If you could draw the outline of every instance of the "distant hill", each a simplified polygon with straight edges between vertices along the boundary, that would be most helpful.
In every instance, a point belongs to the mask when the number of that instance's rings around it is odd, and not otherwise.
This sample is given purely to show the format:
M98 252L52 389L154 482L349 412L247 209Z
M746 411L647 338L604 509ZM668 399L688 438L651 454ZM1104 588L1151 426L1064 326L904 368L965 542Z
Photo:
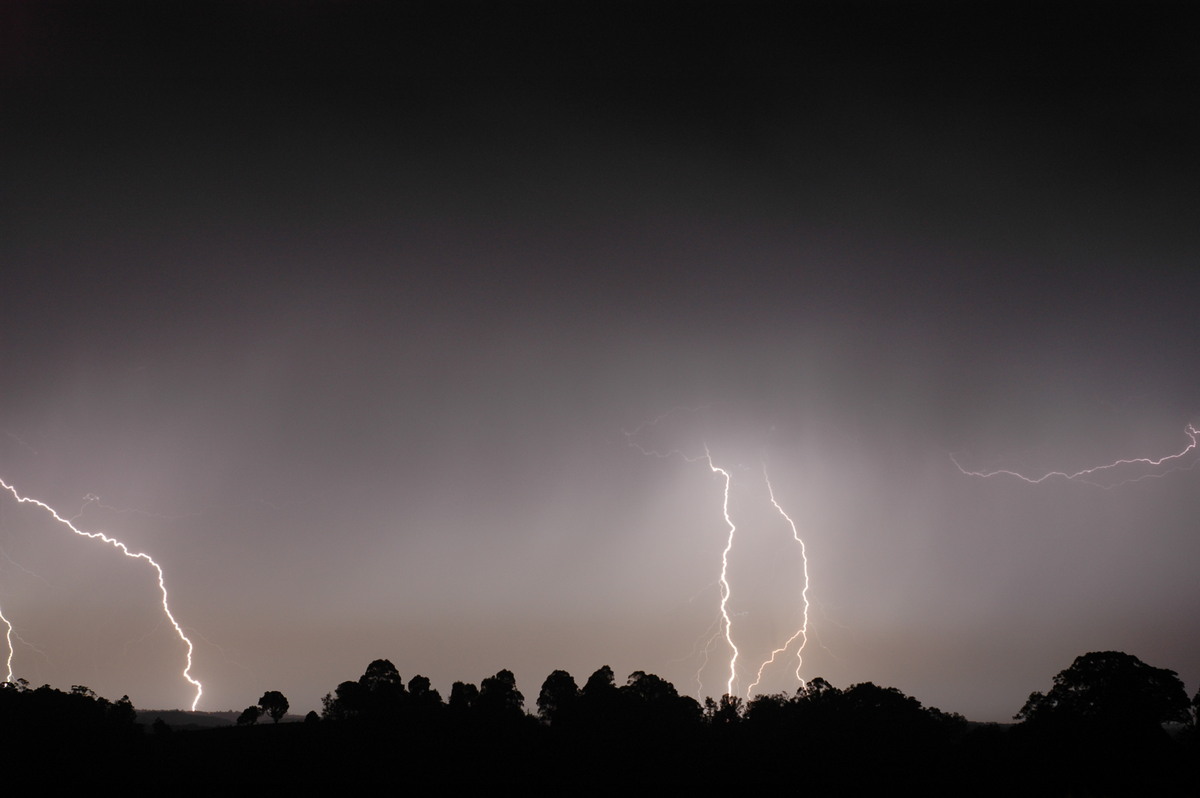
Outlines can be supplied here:
M137 709L137 722L149 730L157 719L162 719L172 730L185 730L204 729L235 725L237 719L241 712L233 710L225 711L191 711L174 709L168 710L145 710ZM304 717L296 715L287 715L280 722L285 723L302 721ZM270 720L266 718L266 724L270 725Z

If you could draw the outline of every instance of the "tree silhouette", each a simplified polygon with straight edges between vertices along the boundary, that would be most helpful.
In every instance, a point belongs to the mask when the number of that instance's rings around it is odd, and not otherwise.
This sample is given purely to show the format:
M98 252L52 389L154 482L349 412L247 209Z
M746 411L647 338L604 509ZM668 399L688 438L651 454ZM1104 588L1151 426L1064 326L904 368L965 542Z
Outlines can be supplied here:
M452 685L448 708L456 714L462 714L468 712L474 707L479 695L479 689L472 683L466 683L457 680Z
M444 709L444 705L440 693L431 687L431 682L426 676L417 675L408 681L407 704L413 716L423 723L428 723Z
M724 693L718 702L709 697L705 698L704 711L704 717L713 727L728 727L733 726L741 722L743 713L744 703L740 697Z
M611 667L604 665L589 676L579 694L577 705L580 722L596 732L614 733L620 722L620 696Z
M122 698L112 704L108 710L108 715L111 721L117 725L125 725L132 726L136 720L136 712L128 695L123 695Z
M538 714L547 723L560 723L569 717L574 708L579 696L579 689L573 677L565 670L555 670L545 679L537 700Z
M339 684L333 694L328 694L322 699L324 717L328 719L341 720L358 717L376 718L393 715L399 712L407 697L403 680L393 664L387 659L378 659L371 662L362 676L355 682L348 681Z
M332 694L327 693L322 700L322 714L325 719L332 720L345 720L355 717L366 708L367 704L366 698L367 692L357 681L347 681L339 684Z
M679 695L674 685L658 676L638 670L630 675L625 686L619 689L626 724L641 726L649 732L672 734L698 725L701 717L701 707L695 699Z
M378 659L371 662L359 680L360 684L369 691L373 693L402 692L404 688L403 680L394 665L388 659Z
M258 705L250 705L238 717L236 722L237 726L255 725L262 711Z
M516 688L515 677L511 671L504 669L493 676L484 679L481 683L479 695L475 703L476 707L483 712L497 716L506 715L512 716L521 714L523 707L524 697Z
M289 708L289 702L280 691L268 691L263 694L258 703L258 707L276 723L286 714Z
M1015 717L1023 722L1014 731L1030 767L1043 774L1043 790L1063 794L1143 795L1176 793L1184 780L1173 750L1174 742L1162 726L1169 722L1185 723L1189 718L1187 693L1175 672L1150 666L1123 651L1091 652L1076 658L1070 667L1057 674L1049 693L1034 692Z
M582 689L581 694L587 698L604 698L615 694L617 690L613 671L608 665L604 665L593 673L588 679Z
M1189 719L1189 702L1182 682L1174 671L1149 666L1136 657L1122 652L1108 651L1084 654L1076 658L1072 665L1054 677L1054 685L1048 694L1034 692L1014 718L1036 727L1091 731L1124 736L1160 735L1164 722L1186 723Z

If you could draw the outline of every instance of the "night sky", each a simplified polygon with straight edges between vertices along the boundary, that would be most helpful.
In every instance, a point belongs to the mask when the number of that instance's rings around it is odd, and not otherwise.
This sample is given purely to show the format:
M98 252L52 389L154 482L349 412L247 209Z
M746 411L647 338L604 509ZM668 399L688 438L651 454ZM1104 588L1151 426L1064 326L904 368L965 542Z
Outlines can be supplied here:
M1199 419L1200 71L1195 22L1179 4L851 4L549 3L16 4L0 13L0 480L161 563L173 612L193 642L202 709L238 709L277 689L302 713L380 656L441 690L511 668L530 705L549 672L652 671L694 696L724 693L729 655L718 630L724 482L703 457L730 473L729 607L743 693L760 662L802 622L800 547L768 496L764 467L809 556L809 638L801 674L843 687L869 679L976 720L1006 720L1080 653L1121 649L1200 688L1200 470L1195 450L1158 468L1133 465L1090 482L964 476L1003 468L1031 476L1183 451ZM0 609L15 627L14 676L63 688L79 683L142 708L190 706L181 643L164 620L152 570L0 493ZM757 690L794 691L794 647Z

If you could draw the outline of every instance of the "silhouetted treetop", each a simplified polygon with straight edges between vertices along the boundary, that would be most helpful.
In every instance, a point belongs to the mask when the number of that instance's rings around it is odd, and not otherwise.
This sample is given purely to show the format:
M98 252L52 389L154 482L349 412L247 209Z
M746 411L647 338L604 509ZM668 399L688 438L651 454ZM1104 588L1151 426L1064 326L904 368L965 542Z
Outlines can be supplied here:
M259 700L258 707L276 723L286 714L290 706L288 701L284 695L278 691L266 691Z
M704 703L703 714L705 719L711 726L719 728L732 726L742 722L745 702L740 697L725 694L717 701L707 696Z
M581 691L582 696L589 698L601 697L616 693L615 676L610 666L604 665L593 673L587 680Z
M453 712L461 714L469 711L474 707L479 695L479 689L472 683L457 681L452 684L451 693L448 706Z
M1034 692L1015 717L1032 726L1049 727L1086 727L1131 733L1149 733L1159 729L1167 722L1187 723L1189 719L1189 702L1182 682L1174 671L1149 666L1136 657L1122 652L1090 652L1077 657L1071 666L1055 676L1052 689L1047 693Z
M358 717L380 717L394 714L400 711L407 697L403 680L393 664L387 659L377 659L369 664L366 670L357 682L342 682L332 695L328 694L323 698L323 715L328 719L340 720Z
M542 686L536 702L539 716L545 721L550 723L561 722L570 714L579 698L579 689L575 680L569 673L563 670L555 670L547 677Z
M359 680L359 684L370 692L379 694L400 693L404 692L404 682L394 665L388 659L378 659L371 662Z
M30 690L27 681L18 678L17 682L0 682L0 731L18 729L24 734L32 732L50 732L59 737L85 738L104 733L126 734L135 730L136 712L127 695L115 702L110 702L84 685L73 685L68 693L46 685Z
M524 697L516 687L515 676L511 671L504 669L493 676L484 679L481 683L479 694L474 706L479 710L491 714L498 714L521 715L523 708Z

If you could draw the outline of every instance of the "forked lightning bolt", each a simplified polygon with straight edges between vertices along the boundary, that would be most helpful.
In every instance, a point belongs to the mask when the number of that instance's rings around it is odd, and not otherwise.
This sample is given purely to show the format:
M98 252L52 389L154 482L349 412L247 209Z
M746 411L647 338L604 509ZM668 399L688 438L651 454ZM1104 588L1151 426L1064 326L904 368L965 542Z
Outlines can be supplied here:
M801 594L803 613L801 627L779 648L775 649L759 668L754 682L749 685L746 695L747 699L752 697L754 688L761 682L765 669L775 662L777 656L787 651L797 639L801 639L796 653L797 661L795 675L801 686L804 687L805 681L801 675L803 664L803 652L807 642L807 632L809 616L809 607L808 592L810 583L808 569L808 561L804 540L800 537L794 520L785 512L776 499L770 479L764 463L763 474L772 504L788 523L792 531L793 539L799 543L803 570L803 580Z
M1051 471L1039 477L1031 477L1011 470L1003 469L988 472L967 470L951 455L950 459L963 475L985 478L1003 475L1017 478L1031 484L1039 484L1053 477L1057 477L1072 481L1077 481L1107 489L1152 478L1157 478L1176 470L1193 468L1195 462L1185 466L1177 462L1197 448L1200 432L1193 424L1188 424L1183 432L1190 441L1181 451L1155 459L1143 457L1139 458L1121 459L1105 464L1084 469L1071 473L1060 471ZM1172 465L1167 471L1146 473L1126 478L1108 485L1103 485L1090 479L1095 476L1103 476L1114 469L1124 466L1160 467L1166 464Z
M128 558L144 560L156 571L158 584L162 597L161 603L163 611L179 638L186 645L186 663L182 673L183 678L196 689L190 709L195 710L203 692L202 684L191 675L193 646L169 608L168 596L163 569L155 560L145 553L131 551L126 544L101 532L87 532L76 527L72 521L63 517L50 506L38 500L20 495L14 487L0 479L0 485L12 495L19 503L36 505L51 515L56 521L65 526L77 535L104 542L121 551ZM8 655L8 681L12 680L12 627L8 620L0 615L7 627Z
M726 695L734 695L740 651L735 642L733 630L733 617L730 612L729 604L732 590L728 577L729 562L738 529L729 512L729 505L732 477L729 472L715 463L706 443L703 457L690 456L676 449L665 451L647 448L633 439L644 428L656 424L671 414L670 412L626 434L627 442L644 455L665 458L677 456L690 464L702 460L707 463L712 473L721 475L723 482L722 516L728 528L726 542L722 552L718 582L720 593L719 614L715 624L718 628L708 638L703 650L703 659L696 678L702 689L701 673L707 665L710 646L719 637L723 638L730 651L729 672L726 684ZM789 650L798 639L796 675L802 686L804 682L800 674L803 663L803 653L807 640L809 613L808 589L809 585L808 562L804 541L800 537L795 523L776 499L765 465L763 471L772 505L789 524L794 539L799 543L803 567L803 582L800 595L803 608L803 619L800 627L781 647L777 649L759 666L755 680L747 690L747 698L761 681L766 668L775 662L779 655Z

